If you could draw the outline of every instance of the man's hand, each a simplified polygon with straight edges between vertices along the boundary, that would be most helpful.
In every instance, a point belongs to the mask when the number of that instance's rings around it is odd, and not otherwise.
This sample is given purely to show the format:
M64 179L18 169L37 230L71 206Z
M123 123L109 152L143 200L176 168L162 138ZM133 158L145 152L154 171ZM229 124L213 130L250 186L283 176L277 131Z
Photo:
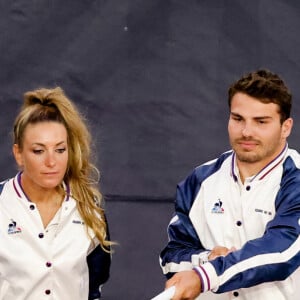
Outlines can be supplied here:
M168 288L174 285L176 289L175 294L172 298L172 300L194 300L199 294L200 296L201 288L201 284L200 279L196 272L192 270L190 271L182 271L177 273L170 279L166 282L166 288Z
M176 289L175 294L172 298L172 300L193 300L200 295L201 291L201 282L198 274L193 270L188 271L182 271L177 273L170 279L166 283L166 289L174 285ZM213 259L220 256L225 256L231 252L235 251L237 249L233 247L231 249L221 246L217 246L212 249L209 256L209 260Z
M225 247L221 246L217 246L215 247L214 247L210 253L208 259L209 257L209 261L210 260L214 259L220 256L225 256L230 253L236 250L237 249L233 247L229 249Z

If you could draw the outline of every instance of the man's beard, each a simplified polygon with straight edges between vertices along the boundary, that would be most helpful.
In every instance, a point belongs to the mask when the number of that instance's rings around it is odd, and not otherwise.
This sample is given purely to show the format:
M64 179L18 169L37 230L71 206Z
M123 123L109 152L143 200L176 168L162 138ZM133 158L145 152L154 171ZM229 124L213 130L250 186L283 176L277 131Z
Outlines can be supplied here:
M258 148L262 149L261 144L259 141L250 139L249 140L245 139L240 139L242 140L238 140L234 141L233 146L233 148L236 154L238 160L245 163L255 163L263 159L264 158L264 154L262 153L260 153ZM240 150L240 143L243 142L250 142L250 141L255 143L256 145L256 150L254 151Z
M238 160L245 163L255 163L261 160L262 158L262 156L257 153L249 152L247 152L235 151L236 155Z

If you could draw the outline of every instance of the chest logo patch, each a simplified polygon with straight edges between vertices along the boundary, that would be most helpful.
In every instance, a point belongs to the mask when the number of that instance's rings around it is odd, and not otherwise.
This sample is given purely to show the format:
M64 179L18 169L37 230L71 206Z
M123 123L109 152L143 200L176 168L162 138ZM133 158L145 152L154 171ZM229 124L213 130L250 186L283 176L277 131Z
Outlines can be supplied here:
M224 213L224 208L222 206L222 202L219 198L218 200L219 201L215 203L211 211L211 213L222 214Z
M15 222L12 218L11 221L8 225L8 234L12 234L21 233L22 231L20 227L18 227L16 221Z
M72 223L77 224L85 225L84 224L84 222L79 220L73 220Z

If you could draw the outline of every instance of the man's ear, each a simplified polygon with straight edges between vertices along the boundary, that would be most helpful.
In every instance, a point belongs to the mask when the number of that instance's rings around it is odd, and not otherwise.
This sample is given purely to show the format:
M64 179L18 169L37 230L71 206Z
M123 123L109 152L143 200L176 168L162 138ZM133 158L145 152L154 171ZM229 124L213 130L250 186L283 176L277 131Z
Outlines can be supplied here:
M23 166L23 161L21 153L21 151L20 147L16 144L14 144L13 147L13 152L16 162L20 168L21 167Z
M282 125L282 137L286 139L290 134L293 126L293 119L291 118L289 118L285 120Z

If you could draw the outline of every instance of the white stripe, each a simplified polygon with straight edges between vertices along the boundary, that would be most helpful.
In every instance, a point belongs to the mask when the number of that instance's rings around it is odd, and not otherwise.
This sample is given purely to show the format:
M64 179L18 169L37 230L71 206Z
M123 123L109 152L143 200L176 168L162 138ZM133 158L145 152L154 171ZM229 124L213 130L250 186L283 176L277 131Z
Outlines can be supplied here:
M202 279L202 281L204 286L202 288L203 292L209 291L208 290L208 286L207 275L206 277L205 273L201 267L196 267L199 272Z
M183 261L179 263L179 264L171 262L166 264L165 266L161 266L164 274L166 274L170 272L174 272L172 273L183 271L192 270L193 266L192 266L191 262Z
M170 237L168 233L169 231L169 226L176 222L179 218L176 214L171 220L168 226L167 231L168 237L168 241L170 241Z
M177 221L179 218L176 214L171 220L169 224L169 226Z
M278 253L268 253L255 256L234 265L224 272L224 273L220 278L220 285L227 281L238 273L260 266L285 262L289 260L293 257L298 254L300 247L300 236L288 249L281 253L277 252Z

